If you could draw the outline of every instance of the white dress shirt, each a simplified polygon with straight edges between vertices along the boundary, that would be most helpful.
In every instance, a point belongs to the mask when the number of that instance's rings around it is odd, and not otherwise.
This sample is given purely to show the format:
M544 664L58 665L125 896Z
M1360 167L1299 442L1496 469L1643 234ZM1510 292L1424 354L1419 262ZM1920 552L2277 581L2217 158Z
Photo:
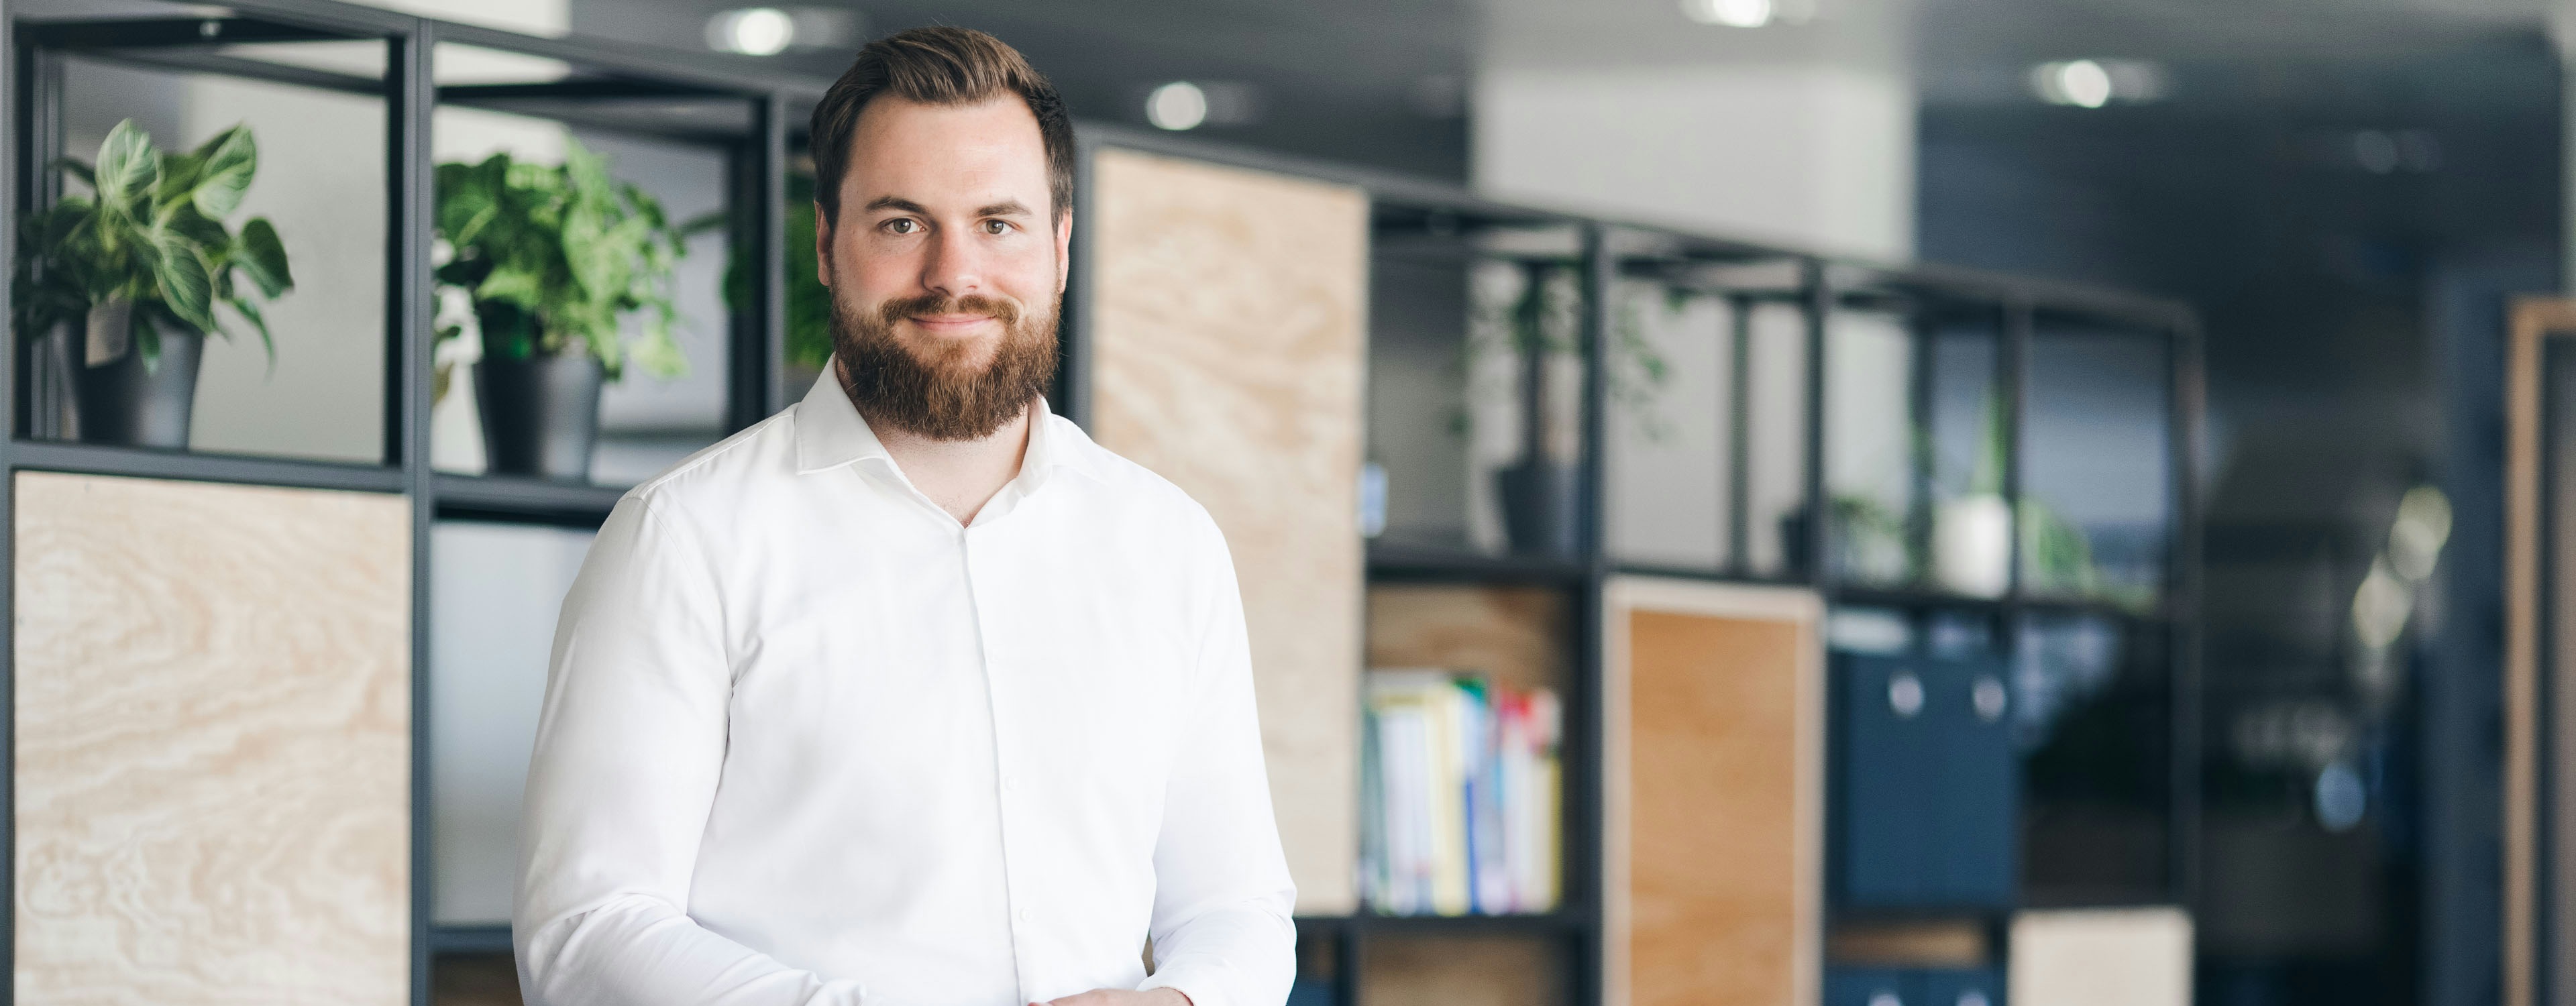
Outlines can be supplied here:
M1221 532L1192 499L1038 406L1020 472L964 527L912 486L828 374L803 401L627 493L609 516L564 604L526 793L514 931L523 992L542 1006L1020 1006L1095 988L1177 988L1199 1006L1281 1006L1293 977L1292 891L1268 799L1239 594ZM1140 956L1149 934L1157 963L1150 978Z

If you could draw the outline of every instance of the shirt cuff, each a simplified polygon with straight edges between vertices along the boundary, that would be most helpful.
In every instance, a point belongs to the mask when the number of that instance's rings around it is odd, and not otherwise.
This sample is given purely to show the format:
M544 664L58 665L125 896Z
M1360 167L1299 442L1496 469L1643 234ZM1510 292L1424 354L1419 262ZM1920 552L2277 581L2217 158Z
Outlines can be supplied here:
M1191 1006L1233 1006L1223 992L1228 968L1222 961L1194 960L1184 958L1159 967L1137 987L1140 992L1161 988L1173 988L1189 998Z

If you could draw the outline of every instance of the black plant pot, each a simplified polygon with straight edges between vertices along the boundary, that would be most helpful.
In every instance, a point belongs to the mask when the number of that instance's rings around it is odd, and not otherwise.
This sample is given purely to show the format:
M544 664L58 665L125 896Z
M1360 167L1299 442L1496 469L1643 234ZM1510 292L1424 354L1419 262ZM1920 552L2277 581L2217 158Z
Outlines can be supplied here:
M1495 472L1497 492L1501 502L1507 537L1513 553L1572 558L1580 554L1582 539L1582 516L1580 512L1580 470L1576 465L1546 461L1524 462Z
M473 365L478 410L483 429L489 473L586 482L597 437L602 368L596 358L579 350L515 360L486 357Z
M204 343L203 333L159 331L157 364L147 368L139 342L111 362L95 366L72 365L75 407L80 440L90 443L177 449L188 447L194 396ZM74 353L79 349L79 330L73 329L66 345Z

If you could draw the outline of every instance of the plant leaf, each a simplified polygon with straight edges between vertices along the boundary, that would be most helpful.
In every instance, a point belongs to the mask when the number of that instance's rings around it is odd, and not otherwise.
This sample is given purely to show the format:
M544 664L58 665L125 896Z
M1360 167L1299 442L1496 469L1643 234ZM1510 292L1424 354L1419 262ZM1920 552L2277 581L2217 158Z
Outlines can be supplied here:
M147 217L140 205L158 181L161 156L148 137L130 118L121 121L113 128L102 145L94 175L101 204L141 220Z
M230 262L247 274L265 297L272 299L293 288L294 282L283 246L271 223L265 217L256 217L244 222Z
M231 307L249 321L261 338L268 362L268 375L273 377L276 355L273 337L261 311L251 299L244 297L232 297L227 301Z
M57 158L55 166L95 191L97 187L96 174L87 163L71 158Z
M152 275L158 286L162 302L178 320L206 332L219 329L211 315L212 297L211 269L199 248L177 232L164 230L155 233Z
M501 267L493 270L474 290L476 299L497 301L513 304L532 312L542 305L546 291L544 281L534 273L512 267Z
M202 164L190 196L199 212L218 220L235 211L256 173L257 159L255 140L247 126L238 125L217 135L189 156Z

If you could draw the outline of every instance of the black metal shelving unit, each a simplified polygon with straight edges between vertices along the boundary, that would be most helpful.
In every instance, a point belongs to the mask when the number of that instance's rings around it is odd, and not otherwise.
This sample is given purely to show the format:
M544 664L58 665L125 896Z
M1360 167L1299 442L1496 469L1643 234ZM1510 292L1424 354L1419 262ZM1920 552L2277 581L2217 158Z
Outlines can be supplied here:
M1425 935L1510 937L1557 945L1565 952L1566 1006L1599 1006L1604 949L1601 919L1601 603L1611 577L1637 575L1813 589L1836 611L1855 607L1893 611L1918 624L1941 613L1985 620L2005 648L2027 615L2082 616L2110 621L2163 638L2169 722L2166 883L2135 900L2077 904L2193 904L2197 874L2199 497L2194 471L2203 381L2197 318L2179 304L2080 285L1940 266L1888 266L1741 242L1665 227L1547 212L1491 200L1453 186L1132 128L1093 125L1080 131L1083 164L1101 148L1123 148L1356 186L1371 198L1381 239L1391 226L1454 233L1477 223L1570 229L1580 237L1571 255L1583 289L1582 545L1574 555L1545 555L1372 541L1366 563L1371 584L1446 584L1544 587L1564 591L1568 602L1564 899L1558 911L1536 916L1301 918L1302 933L1334 941L1339 1006L1366 1006L1359 974L1373 940ZM2029 356L2043 315L2115 325L2157 340L2163 355L2168 514L2162 582L2152 605L2032 592L2024 581L2019 531L2013 533L2010 586L1995 597L1971 596L1933 586L1925 570L1897 583L1853 582L1827 561L1839 544L1832 521L1812 517L1829 498L1827 425L1834 412L1826 377L1836 313L1918 301L1990 314L1998 328L1995 374L2010 439L2001 495L2023 499ZM1622 561L1604 548L1608 380L1603 349L1616 322L1607 292L1618 279L1667 278L1702 266L1737 277L1696 291L1730 301L1733 326L1709 336L1733 341L1733 416L1720 467L1730 480L1726 562L1704 566ZM1808 515L1782 569L1756 570L1748 563L1746 369L1743 365L1750 305L1787 305L1802 314L1804 353L1801 508ZM1957 919L1980 925L1998 949L2010 912L1981 908L1878 912L1837 907L1828 901L1828 927L1851 921ZM1068 308L1072 370L1084 369L1078 310ZM1079 304L1087 278L1078 249L1072 300ZM2039 899L2015 907L2061 907L2064 899ZM1909 516L1910 535L1929 535L1919 516ZM1073 416L1089 405L1076 395Z

